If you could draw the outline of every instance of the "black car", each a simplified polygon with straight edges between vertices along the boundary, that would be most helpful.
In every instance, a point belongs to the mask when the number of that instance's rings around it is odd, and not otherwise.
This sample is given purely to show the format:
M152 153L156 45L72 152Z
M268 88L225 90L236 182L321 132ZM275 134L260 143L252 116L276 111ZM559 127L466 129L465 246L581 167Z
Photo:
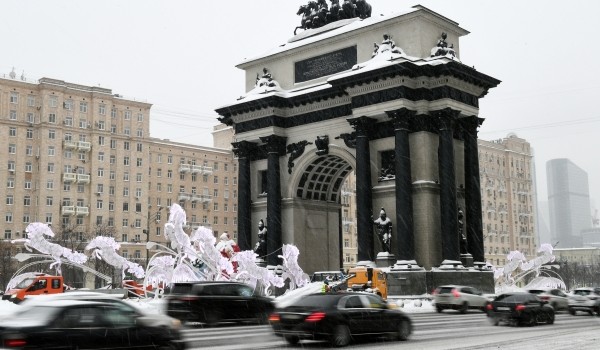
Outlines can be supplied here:
M274 309L273 301L267 297L255 295L253 288L243 283L227 281L201 281L197 282L183 282L171 284L169 294L165 295L167 307L167 315L179 319L183 322L196 322L211 326L225 322L252 322L266 324L268 316Z
M113 305L99 302L64 300L55 300L51 302L32 305L14 314L8 319L0 322L0 341L3 349L142 349L185 349L186 345L178 331L164 327L156 327L148 325L144 319Z
M532 326L542 323L553 324L555 319L555 312L553 307L547 304L549 303L541 299L536 295L525 292L514 292L512 293L505 293L500 295L496 298L487 306L488 312L488 316L493 324L497 325L502 321L512 324L520 324Z
M383 336L399 340L407 340L412 332L412 323L410 318L403 312L388 304L380 296L364 293L324 293L309 295L284 308L277 310L268 318L276 336L282 336L289 344L297 344L301 339L326 340L335 346L344 346L349 344L354 337L379 337Z

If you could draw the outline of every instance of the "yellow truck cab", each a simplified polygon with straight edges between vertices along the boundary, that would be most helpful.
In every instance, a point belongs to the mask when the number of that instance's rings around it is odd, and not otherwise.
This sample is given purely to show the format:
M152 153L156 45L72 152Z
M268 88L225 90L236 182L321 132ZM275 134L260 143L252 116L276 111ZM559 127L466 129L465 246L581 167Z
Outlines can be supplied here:
M371 292L375 294L380 295L383 299L387 299L387 274L383 269L363 266L360 266L349 269L348 274L348 290L357 291Z
M43 274L40 274L33 277L26 278L14 287L6 291L6 292L3 296L3 300L10 300L17 303L23 301L26 296L33 295L49 294L64 293L63 276L55 276Z

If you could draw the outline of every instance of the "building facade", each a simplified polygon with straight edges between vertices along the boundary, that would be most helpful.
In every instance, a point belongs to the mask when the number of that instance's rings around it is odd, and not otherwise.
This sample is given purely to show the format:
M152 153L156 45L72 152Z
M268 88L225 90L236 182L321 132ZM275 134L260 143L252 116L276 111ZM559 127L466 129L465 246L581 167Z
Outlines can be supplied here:
M586 172L568 159L562 158L550 160L546 164L550 225L551 238L555 241L559 241L561 247L568 248L578 248L583 247L582 231L592 227L592 216L590 206L588 176Z
M124 98L106 88L73 84L60 80L43 78L35 82L0 78L0 149L4 150L0 167L0 197L1 227L0 238L7 240L25 238L25 229L30 222L43 222L51 225L53 232L74 242L71 249L84 250L85 243L97 235L110 235L120 242L122 255L141 263L147 262L146 239L165 243L162 230L168 216L167 207L177 202L187 211L188 229L201 225L210 226L217 233L227 232L236 236L236 164L230 150L194 146L151 138L149 134L151 104Z
M536 256L539 243L536 238L536 222L535 218L536 208L533 163L533 152L529 143L513 134L509 134L506 138L490 141L478 140L480 171L483 229L486 261L496 266L503 266L506 262L506 256L510 251L519 250L528 257Z

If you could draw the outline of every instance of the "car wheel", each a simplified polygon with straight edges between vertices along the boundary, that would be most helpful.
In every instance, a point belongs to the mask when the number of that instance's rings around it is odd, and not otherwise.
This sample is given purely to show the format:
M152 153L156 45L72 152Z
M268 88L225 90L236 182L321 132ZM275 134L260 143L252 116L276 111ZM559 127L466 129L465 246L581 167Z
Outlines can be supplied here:
M333 334L332 333L330 343L335 347L341 347L346 346L350 343L351 339L351 335L348 326L344 325L338 325L334 327Z
M556 302L552 302L551 305L555 310L558 310L558 304Z
M537 316L529 314L527 319L524 322L525 325L529 327L533 327L533 326L537 325Z
M163 344L158 347L159 350L180 350L181 348L178 344L172 343L165 343L167 344Z
M469 305L468 302L463 302L463 304L461 306L460 310L459 310L461 314L463 314L467 313L468 309L469 309Z
M588 312L591 316L594 316L594 311L591 309L589 309Z
M441 313L444 309L442 307L438 306L436 306L436 309L438 313Z
M494 316L490 316L489 319L490 323L494 326L498 326L500 322L498 318Z
M570 308L568 310L571 315L576 315L576 311L577 312L575 309L571 308Z
M293 345L294 345L298 344L299 340L299 337L296 336L286 335L284 338L288 344Z
M401 320L398 325L397 334L397 339L401 341L404 341L408 339L411 333L411 327L409 321L405 320Z
M214 311L209 311L205 313L205 317L206 325L210 327L214 327L215 326L219 323L220 319L217 313L213 310Z
M547 315L546 323L549 324L553 324L555 319L555 315L552 313L551 315L550 313L548 314Z

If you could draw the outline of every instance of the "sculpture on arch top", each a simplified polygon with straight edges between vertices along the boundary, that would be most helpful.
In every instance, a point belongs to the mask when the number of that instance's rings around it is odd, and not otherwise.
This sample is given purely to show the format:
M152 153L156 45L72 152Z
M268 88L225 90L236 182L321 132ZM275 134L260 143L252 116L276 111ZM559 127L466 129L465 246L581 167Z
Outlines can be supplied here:
M104 261L108 264L119 269L121 269L123 278L125 278L125 272L128 271L138 278L142 278L146 275L144 269L138 264L130 261L119 254L120 245L113 237L97 236L89 242L85 249L86 250L92 250L92 256L96 258Z

